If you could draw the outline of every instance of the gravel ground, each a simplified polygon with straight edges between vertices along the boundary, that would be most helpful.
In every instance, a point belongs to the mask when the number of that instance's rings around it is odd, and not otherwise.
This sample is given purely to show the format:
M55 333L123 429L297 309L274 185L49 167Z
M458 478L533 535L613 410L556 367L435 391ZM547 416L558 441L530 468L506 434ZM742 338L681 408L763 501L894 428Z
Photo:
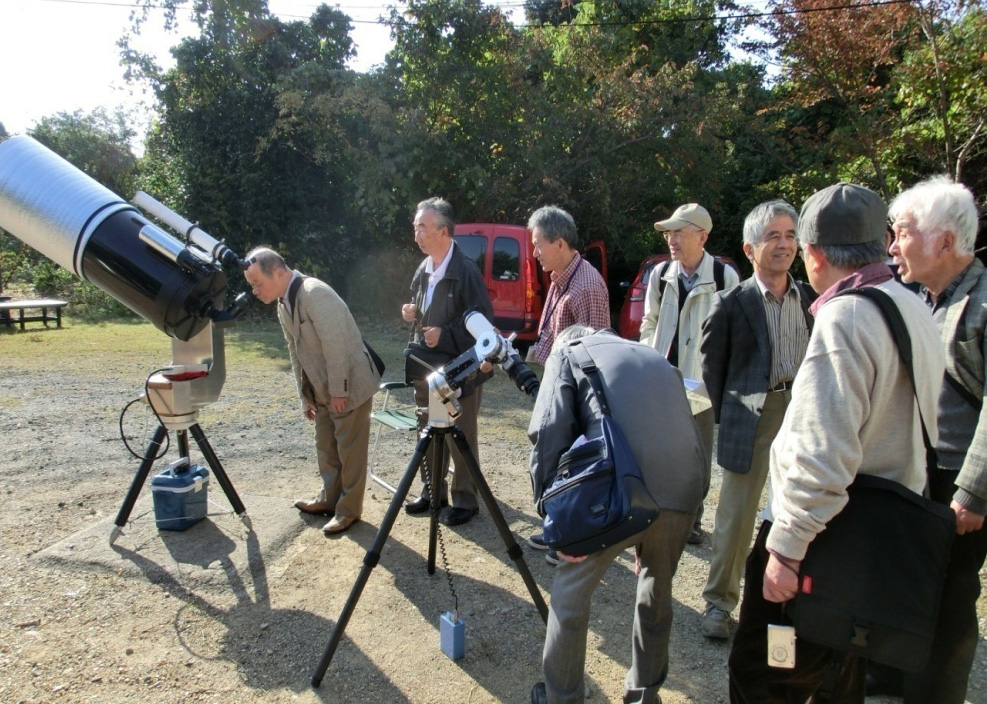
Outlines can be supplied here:
M527 702L531 685L538 680L544 627L486 509L468 525L440 533L461 615L467 624L466 657L454 663L439 651L438 616L454 607L441 559L435 575L426 574L428 521L399 514L377 567L372 572L319 689L310 680L392 498L388 491L369 483L362 522L341 537L325 538L318 519L301 517L289 505L317 488L312 427L299 416L283 351L266 336L238 333L228 355L228 378L222 398L202 412L200 422L247 507L266 507L254 516L256 532L248 533L232 515L214 515L185 533L157 533L146 486L126 532L111 553L104 543L138 463L121 444L116 420L122 407L142 391L145 376L170 358L166 339L147 325L145 335L162 337L159 353L95 350L45 364L53 349L74 345L81 325L70 322L65 329L0 333L0 418L4 469L0 478L0 674L0 702L354 702ZM526 471L528 402L500 373L486 387L481 419L480 462L505 517L518 542L537 530ZM708 543L686 549L676 580L671 672L662 696L668 704L726 702L726 644L706 642L700 634L701 598L709 557ZM628 663L634 582L629 554L612 566L594 599L586 665L592 702L618 702ZM413 434L388 433L378 454L377 471L396 482L413 453ZM397 378L398 330L364 330L392 367L385 376ZM987 704L987 650L982 637L968 702ZM540 554L525 547L526 561L547 600L553 573ZM129 411L126 426L138 448L147 440L142 404ZM221 511L229 506L215 481L209 495ZM46 560L56 551L76 551L77 560ZM705 521L710 531L715 510L708 508ZM716 476L708 505L719 495ZM981 598L982 635L987 607Z

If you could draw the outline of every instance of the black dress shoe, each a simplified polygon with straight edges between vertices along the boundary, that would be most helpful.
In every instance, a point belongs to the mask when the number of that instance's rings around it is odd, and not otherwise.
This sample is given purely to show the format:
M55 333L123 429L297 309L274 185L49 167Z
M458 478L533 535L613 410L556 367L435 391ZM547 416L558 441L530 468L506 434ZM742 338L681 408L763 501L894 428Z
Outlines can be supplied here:
M531 690L531 704L547 704L547 694L545 684L542 682L537 682Z
M428 513L430 506L430 498L421 495L420 497L410 502L406 503L404 508L407 513L413 515ZM440 508L444 508L448 506L448 499L444 499L440 501Z
M468 508L454 507L448 509L441 514L439 519L441 523L447 526L457 526L465 523L478 514L479 508Z

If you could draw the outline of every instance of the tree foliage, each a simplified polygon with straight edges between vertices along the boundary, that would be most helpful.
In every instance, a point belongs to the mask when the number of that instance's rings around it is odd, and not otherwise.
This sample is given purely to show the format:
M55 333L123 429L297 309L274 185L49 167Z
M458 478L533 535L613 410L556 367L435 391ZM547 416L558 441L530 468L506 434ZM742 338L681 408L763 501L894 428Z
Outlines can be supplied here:
M875 3L871 0L774 0L753 59L735 54L748 21L744 8L726 0L526 0L526 24L513 25L501 10L480 0L397 0L388 13L394 44L383 66L362 75L345 68L353 52L350 20L339 10L320 5L306 21L283 22L270 14L265 0L140 0L131 32L120 41L129 76L153 89L159 106L135 183L241 251L264 242L280 249L296 267L327 279L354 300L385 309L405 291L412 261L419 257L409 227L415 202L436 194L452 200L462 220L523 223L534 208L552 202L572 211L584 239L605 239L612 255L633 270L641 257L662 247L650 224L684 202L699 201L711 211L715 223L710 249L738 257L743 216L760 201L781 197L798 206L809 193L838 179L862 182L887 196L934 172L949 172L981 194L987 179L986 97L987 21L982 0L932 0ZM175 68L165 70L132 49L132 38L162 5L166 27L187 12L200 32L174 46Z
M918 177L932 169L949 174L959 181L965 181L980 193L987 184L987 94L983 88L987 83L987 12L980 2L965 3L962 10L946 2L928 2L918 7L917 20L922 33L922 42L907 53L896 76L897 102L901 110L902 124L900 132L904 160L911 167L909 177Z

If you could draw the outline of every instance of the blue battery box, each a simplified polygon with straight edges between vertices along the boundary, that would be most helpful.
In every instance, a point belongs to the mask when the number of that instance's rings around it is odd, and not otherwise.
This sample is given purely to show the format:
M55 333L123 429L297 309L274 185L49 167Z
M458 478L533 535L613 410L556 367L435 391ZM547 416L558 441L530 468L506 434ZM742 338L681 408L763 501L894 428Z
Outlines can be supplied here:
M153 477L151 486L156 523L158 530L184 531L207 516L209 473L207 469L198 465L191 465L186 457L169 464L167 469Z
M455 612L444 612L440 618L440 648L451 660L457 660L463 657L465 653L465 622L459 619Z

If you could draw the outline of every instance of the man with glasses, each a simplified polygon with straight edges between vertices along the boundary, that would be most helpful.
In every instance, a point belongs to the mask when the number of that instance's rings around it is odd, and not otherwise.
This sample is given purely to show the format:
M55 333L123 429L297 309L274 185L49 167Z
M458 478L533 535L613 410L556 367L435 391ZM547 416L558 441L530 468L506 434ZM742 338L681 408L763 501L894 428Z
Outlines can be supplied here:
M768 472L771 444L778 431L791 397L792 382L805 354L811 329L809 305L816 297L808 285L796 282L789 273L799 246L796 234L797 213L788 203L778 200L759 204L746 217L743 230L743 250L753 267L753 276L729 291L716 294L709 314L702 326L701 358L703 377L720 428L717 443L717 463L723 470L723 481L715 518L709 574L703 594L706 606L701 627L705 638L726 639L730 637L730 614L739 603L741 575L750 546L757 510Z
M655 229L663 234L668 244L671 261L655 267L649 279L640 336L641 341L655 348L680 370L686 379L702 380L700 356L701 326L711 308L716 290L730 290L740 282L735 270L715 260L704 248L713 224L707 209L696 203L689 203L676 209L670 218L654 223ZM714 414L711 408L695 416L706 453L703 496L708 493L711 472ZM700 505L688 543L697 544L702 542L701 520L704 508Z

